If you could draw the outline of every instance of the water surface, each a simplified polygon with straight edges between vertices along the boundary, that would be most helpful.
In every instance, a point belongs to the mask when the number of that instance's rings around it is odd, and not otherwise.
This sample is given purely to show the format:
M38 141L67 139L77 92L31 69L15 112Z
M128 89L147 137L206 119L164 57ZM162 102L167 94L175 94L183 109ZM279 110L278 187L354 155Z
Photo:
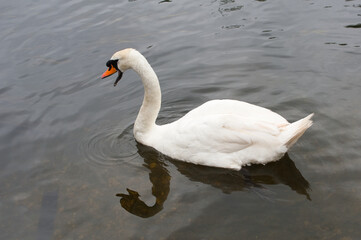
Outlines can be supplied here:
M361 1L254 1L223 0L179 1L33 1L15 0L0 3L0 154L0 215L1 239L360 239L361 191L361 113L360 109L361 95ZM159 124L174 121L193 108L208 100L220 98L237 99L266 107L278 112L292 122L314 111L315 123L285 157L277 162L261 166L246 167L238 172L192 165L170 159L151 149L136 143L132 134L133 124L143 97L143 88L135 73L127 71L115 89L112 78L100 79L106 62L114 52L127 47L136 48L146 56L158 75L163 93Z

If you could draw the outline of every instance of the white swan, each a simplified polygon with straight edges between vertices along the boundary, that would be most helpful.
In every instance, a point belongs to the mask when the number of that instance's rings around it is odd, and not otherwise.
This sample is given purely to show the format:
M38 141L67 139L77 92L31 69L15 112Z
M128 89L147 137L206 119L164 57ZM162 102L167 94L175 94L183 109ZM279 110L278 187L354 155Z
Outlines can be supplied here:
M134 125L134 135L136 140L143 144L154 148L160 152L175 159L196 164L239 170L242 166L257 163L263 164L280 159L286 152L303 134L312 124L313 113L298 121L291 124L280 115L262 107L235 100L215 100L209 101L191 111L177 121L160 126L155 123L161 106L161 92L157 76L143 55L134 49L125 49L115 53L107 63L108 70L102 75L103 79L118 71L118 76L114 84L114 87L122 76L123 72L131 68L141 77L144 87L144 99Z

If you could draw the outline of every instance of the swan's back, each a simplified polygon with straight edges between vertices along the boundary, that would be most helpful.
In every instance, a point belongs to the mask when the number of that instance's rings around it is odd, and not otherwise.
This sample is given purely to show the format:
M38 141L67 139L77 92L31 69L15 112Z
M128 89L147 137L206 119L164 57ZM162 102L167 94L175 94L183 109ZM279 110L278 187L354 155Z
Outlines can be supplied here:
M280 115L268 109L241 101L226 99L221 100L212 100L207 102L187 113L183 118L195 118L209 115L224 114L236 115L242 117L254 119L258 119L263 121L270 122L280 125L286 125L290 123Z

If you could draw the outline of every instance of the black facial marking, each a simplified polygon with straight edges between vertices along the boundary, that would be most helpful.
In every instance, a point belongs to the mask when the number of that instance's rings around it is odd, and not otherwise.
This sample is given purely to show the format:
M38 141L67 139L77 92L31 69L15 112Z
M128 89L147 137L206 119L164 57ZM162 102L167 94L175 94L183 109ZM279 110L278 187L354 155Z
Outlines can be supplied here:
M123 73L122 72L118 70L118 77L117 77L115 82L114 83L114 88L116 86L119 81L122 77Z
M111 60L107 61L106 65L109 69L110 71L111 67L112 66L118 71L119 71L118 66L117 62L118 64L118 59L114 60Z
M118 74L118 75L115 82L114 83L114 87L115 87L122 77L123 73L118 69L118 59L114 60L111 60L107 61L106 65L109 69L110 71L111 67L113 67L117 70Z

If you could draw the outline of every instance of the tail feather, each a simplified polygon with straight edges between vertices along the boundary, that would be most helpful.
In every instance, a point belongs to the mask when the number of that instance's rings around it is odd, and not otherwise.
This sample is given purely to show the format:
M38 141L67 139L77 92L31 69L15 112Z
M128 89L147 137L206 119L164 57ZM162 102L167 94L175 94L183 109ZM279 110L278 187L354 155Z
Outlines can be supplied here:
M297 141L304 133L313 123L314 122L310 119L312 118L314 114L312 113L306 117L295 122L291 124L284 128L282 134L281 132L281 137L284 144L287 148L289 148L294 144L297 142Z

